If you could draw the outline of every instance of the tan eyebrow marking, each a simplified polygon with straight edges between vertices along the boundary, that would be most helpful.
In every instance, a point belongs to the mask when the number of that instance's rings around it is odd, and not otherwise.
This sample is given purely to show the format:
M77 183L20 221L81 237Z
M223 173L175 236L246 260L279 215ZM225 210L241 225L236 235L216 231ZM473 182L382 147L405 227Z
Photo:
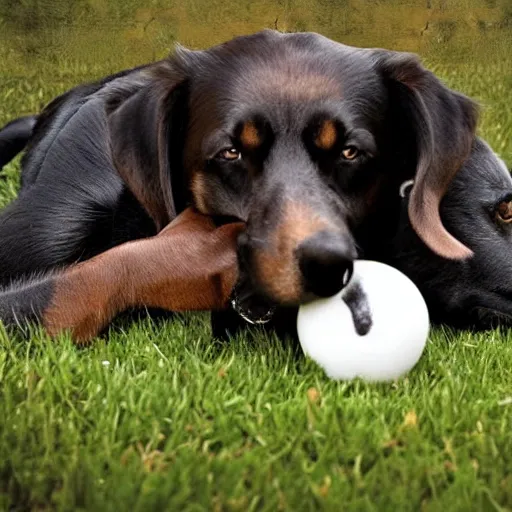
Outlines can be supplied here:
M332 120L325 120L322 124L317 135L315 139L315 144L321 149L325 150L329 150L333 147L336 142L337 138L337 130L335 125Z
M244 123L242 131L240 135L240 139L243 145L247 148L252 149L256 149L263 143L258 130L254 123L250 121Z

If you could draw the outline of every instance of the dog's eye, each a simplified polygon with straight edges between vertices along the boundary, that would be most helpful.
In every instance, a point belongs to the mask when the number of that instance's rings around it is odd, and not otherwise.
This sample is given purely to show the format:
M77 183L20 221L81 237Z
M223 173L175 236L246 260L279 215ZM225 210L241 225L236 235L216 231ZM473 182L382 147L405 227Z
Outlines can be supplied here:
M502 201L498 206L496 210L496 216L501 222L508 223L512 223L512 200L510 201Z
M342 153L343 157L347 160L354 160L359 154L360 153L358 149L354 146L347 146L343 148Z
M237 160L241 158L241 154L236 148L232 147L221 150L216 156L220 159L231 161Z

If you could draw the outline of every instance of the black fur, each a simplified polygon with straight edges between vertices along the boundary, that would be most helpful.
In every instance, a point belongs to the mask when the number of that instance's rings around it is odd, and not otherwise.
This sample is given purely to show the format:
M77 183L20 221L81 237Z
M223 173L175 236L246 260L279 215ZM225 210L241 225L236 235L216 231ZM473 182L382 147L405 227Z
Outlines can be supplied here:
M403 201L402 212L395 237L390 245L386 262L400 269L415 282L426 299L433 321L463 328L484 329L502 325L512 325L512 224L501 221L496 213L501 202L512 202L512 178L503 161L498 158L483 140L475 140L470 157L455 178L441 204L441 212L444 223L451 232L473 250L474 256L468 260L456 262L441 259L423 244L411 228L407 213L408 194Z
M25 116L10 122L2 128L0 130L0 169L8 163L19 153L23 150L32 135L34 127L36 123L36 116Z
M0 318L5 326L15 326L23 328L27 322L37 323L40 319L45 307L49 304L54 290L54 278L51 272L41 276L32 276L30 280L25 280L19 283L14 283L6 290L0 293Z

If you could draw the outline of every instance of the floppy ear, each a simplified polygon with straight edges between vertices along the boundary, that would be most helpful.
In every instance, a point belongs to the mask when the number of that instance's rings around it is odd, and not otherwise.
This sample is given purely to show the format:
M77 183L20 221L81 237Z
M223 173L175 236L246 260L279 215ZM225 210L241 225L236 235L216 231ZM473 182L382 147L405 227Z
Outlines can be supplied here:
M478 113L476 104L465 96L449 89L431 72L425 69L414 54L381 50L373 50L373 54L376 59L376 66L395 93L391 100L392 111L398 109L407 109L407 116L416 142L417 164L413 187L408 209L411 224L420 237L431 250L443 257L451 259L461 259L472 255L472 251L451 235L443 226L439 211L440 202L452 179L469 155L475 135Z
M117 170L129 189L143 206L154 221L159 231L185 207L185 194L182 180L183 174L181 154L186 124L188 86L186 77L174 68L172 60L161 62L142 72L141 85L130 94L119 90L120 98L110 98L110 104L114 106L109 115L110 140L113 160Z

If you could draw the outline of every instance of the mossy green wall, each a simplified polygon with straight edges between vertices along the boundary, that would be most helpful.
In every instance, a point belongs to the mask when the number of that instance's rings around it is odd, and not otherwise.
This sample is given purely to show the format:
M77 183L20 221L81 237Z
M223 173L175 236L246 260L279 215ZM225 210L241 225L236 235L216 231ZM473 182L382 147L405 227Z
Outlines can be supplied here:
M488 54L490 46L496 55L505 53L512 40L512 0L182 0L0 0L0 43L5 59L28 65L35 57L52 62L60 60L76 61L91 68L118 68L162 57L170 50L176 41L193 48L205 47L234 36L270 27L291 31L313 30L337 40L359 46L379 46L417 52L427 57L436 56L445 59L459 59Z

